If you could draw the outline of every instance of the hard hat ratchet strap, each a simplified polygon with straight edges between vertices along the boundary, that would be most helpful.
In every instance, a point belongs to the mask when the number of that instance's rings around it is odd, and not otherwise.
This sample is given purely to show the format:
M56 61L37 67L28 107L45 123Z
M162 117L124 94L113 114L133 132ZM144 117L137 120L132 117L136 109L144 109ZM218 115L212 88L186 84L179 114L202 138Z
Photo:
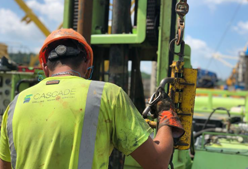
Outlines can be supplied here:
M79 54L80 52L80 50L78 49L76 49L72 47L67 47L64 45L60 45L58 46L53 50L52 50L48 56L48 60L55 60L60 58L64 58L70 56L75 56Z

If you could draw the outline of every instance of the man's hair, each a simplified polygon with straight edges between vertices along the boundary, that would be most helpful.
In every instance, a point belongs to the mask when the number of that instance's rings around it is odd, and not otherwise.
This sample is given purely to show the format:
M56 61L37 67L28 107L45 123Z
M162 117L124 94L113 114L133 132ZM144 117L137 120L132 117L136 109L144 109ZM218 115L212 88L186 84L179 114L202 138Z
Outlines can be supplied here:
M60 40L52 43L48 46L49 50L48 54L58 46L61 45L63 45L67 47L72 47L76 49L80 49L81 52L78 55L65 57L54 60L47 60L47 66L49 70L54 71L55 69L59 64L66 65L70 66L72 69L77 69L83 61L86 62L87 60L87 55L86 51L82 45L78 42L75 40L67 39L63 39L65 40Z

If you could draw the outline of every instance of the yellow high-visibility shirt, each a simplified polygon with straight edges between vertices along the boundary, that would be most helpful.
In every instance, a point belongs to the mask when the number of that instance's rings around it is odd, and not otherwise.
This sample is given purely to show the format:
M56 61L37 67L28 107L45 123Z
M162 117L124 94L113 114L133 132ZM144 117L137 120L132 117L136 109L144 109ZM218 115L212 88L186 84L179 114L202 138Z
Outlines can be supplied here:
M107 169L109 162L109 156L114 147L127 155L131 153L147 140L152 130L146 123L125 92L119 87L113 84L88 80L75 76L58 76L46 78L36 85L23 91L10 103L3 116L0 143L0 158L5 161L11 162L12 168L21 169L73 169L80 168Z

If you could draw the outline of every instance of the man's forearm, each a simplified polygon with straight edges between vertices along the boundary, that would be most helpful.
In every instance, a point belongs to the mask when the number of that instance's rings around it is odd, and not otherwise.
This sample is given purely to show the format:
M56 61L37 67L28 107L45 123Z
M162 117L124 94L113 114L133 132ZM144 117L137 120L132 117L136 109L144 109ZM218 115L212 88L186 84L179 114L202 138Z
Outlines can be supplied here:
M145 169L160 169L162 168L167 169L171 156L173 149L173 140L171 131L170 127L166 126L162 126L158 131L158 132L154 140L152 140L149 136L148 140L139 147L133 152L131 154L134 159Z
M0 159L0 169L11 169L11 163L9 162L3 161L5 160Z
M173 150L173 139L172 135L171 128L167 126L162 126L158 131L156 136L153 140L155 144L155 146L159 155L159 159L158 160L164 163L165 163L166 167L168 166Z

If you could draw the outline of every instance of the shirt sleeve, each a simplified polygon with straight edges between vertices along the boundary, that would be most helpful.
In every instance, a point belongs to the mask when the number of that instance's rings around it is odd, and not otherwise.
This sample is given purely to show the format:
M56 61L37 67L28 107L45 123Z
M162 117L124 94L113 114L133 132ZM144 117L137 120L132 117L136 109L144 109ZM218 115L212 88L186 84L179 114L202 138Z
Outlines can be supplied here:
M10 152L9 148L9 144L7 134L7 123L8 113L9 107L8 107L5 112L3 116L1 127L1 131L0 144L0 158L5 161L10 162L11 160Z
M145 121L132 102L126 93L120 88L119 93L117 96L116 102L114 105L114 121L113 125L112 141L115 147L126 155L128 155L131 153L145 142L153 131Z

